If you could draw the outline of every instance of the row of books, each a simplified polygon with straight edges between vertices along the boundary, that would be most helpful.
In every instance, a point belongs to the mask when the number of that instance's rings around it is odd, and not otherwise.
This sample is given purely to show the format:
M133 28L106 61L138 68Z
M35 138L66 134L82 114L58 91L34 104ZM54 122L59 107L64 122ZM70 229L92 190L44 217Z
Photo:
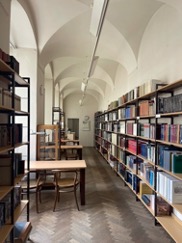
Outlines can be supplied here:
M174 204L181 204L182 202L182 181L162 171L158 171L157 174L157 192L161 194L169 203Z
M174 143L178 143L182 144L182 124L158 124L158 125L160 129L160 140L161 140Z
M136 107L135 105L131 105L129 106L125 107L127 108L122 108L118 109L118 119L122 119L133 118L136 116Z
M26 161L22 160L22 154L20 153L15 153L13 158L12 154L0 154L0 186L9 186L13 185L13 183L12 178L13 178L21 174L24 174L25 166L25 162ZM14 160L14 161L11 160L15 159ZM12 168L13 166L13 170ZM13 176L12 174L13 172Z
M171 205L166 202L162 197L158 196L157 195L156 206L156 213L157 215L155 216L170 216L172 211L172 209ZM153 212L154 212L155 208L155 195L153 194L143 194L142 197L143 202L149 207L150 207Z
M159 97L158 100L158 113L166 113L181 112L182 110L182 94L178 94L173 96L167 97Z
M126 134L135 135L141 136L146 138L155 139L155 138L160 140L169 142L182 144L182 124L156 124L156 125L152 123L143 123L127 122L128 123L123 122L119 122L118 127L118 132L125 134L125 133L126 132ZM116 127L115 131L117 129Z
M8 65L14 70L15 70L15 72L19 74L19 63L14 56L10 55L0 48L0 59L6 63Z
M147 162L142 162L141 164L140 162L139 168L139 172L138 170L139 175L143 177L153 188L154 184L154 167L150 164Z
M0 228L8 222L12 214L11 211L12 210L11 206L12 204L11 193L10 191L0 202ZM17 185L16 185L13 190L14 190L13 207L14 210L19 204L20 206L21 200L21 186Z
M152 162L155 162L155 148L154 144L141 142L140 144L139 142L139 146L140 150L139 148L140 154L141 156Z
M10 108L9 109L13 108L12 97L13 95L11 91L3 89L4 88L0 87L0 106L2 106L6 108ZM15 94L14 95L14 109L17 111L21 111L21 97Z
M151 100L146 100L140 101L139 106L139 116L152 116L156 114L156 107L155 100L153 99Z
M158 145L158 165L165 169L165 170L170 171L173 173L182 173L182 150L181 150L178 148L172 146Z
M9 124L0 124L0 147L11 146L13 144L13 140L15 144L20 143L22 142L23 132L23 125L21 124L13 124L15 125ZM14 128L14 132L13 134L13 130Z
M163 81L154 79L150 79L152 80L147 81L141 85L136 87L130 91L118 98L118 104L119 106L123 104L139 97L143 96L156 90L159 88L163 87L165 85Z
M126 182L128 182L131 186L132 190L133 190L137 193L139 189L139 183L140 179L134 174L129 170L127 168L125 171L125 175L124 175Z

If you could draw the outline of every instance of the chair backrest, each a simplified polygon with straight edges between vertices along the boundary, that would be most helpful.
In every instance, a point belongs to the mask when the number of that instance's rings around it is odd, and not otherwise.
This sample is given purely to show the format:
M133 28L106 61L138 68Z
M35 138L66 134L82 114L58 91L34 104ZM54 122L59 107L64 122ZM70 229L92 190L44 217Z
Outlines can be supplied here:
M66 160L72 159L76 159L75 160L79 158L78 154L77 149L66 149L65 154Z
M78 177L78 171L76 170L58 170L53 172L55 172L55 183L58 184L58 181L62 179L64 180L65 179L70 179L74 180L74 184L78 182L79 178Z

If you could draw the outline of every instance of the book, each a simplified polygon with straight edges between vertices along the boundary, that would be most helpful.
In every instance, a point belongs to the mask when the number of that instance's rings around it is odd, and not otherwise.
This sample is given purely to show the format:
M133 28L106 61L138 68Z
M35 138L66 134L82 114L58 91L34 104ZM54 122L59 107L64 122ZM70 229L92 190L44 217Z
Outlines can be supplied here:
M172 154L172 172L175 173L182 173L182 151L180 154L174 153L176 154Z
M17 243L23 243L27 241L25 240L27 240L32 229L32 227L31 222L25 222L19 221L15 223L14 228L14 242Z
M6 154L5 154L0 155L0 186L11 186L12 184L12 179L11 181L12 175L12 168L11 163L12 165L12 159L10 155Z
M141 181L139 183L139 192L141 197L143 194L153 194L153 191L145 182Z
M162 216L167 215L168 217L171 213L172 209L170 205L163 199L159 196L157 196L157 216Z
M1 203L0 204L0 229L5 223L5 204Z
M172 171L173 155L176 154L181 154L182 156L182 151L174 150L164 150L164 156L163 160L164 158L163 168L167 170L168 171Z
M169 182L169 202L173 204L179 204L177 203L181 204L182 202L182 181L178 180L174 178L175 179L170 179Z
M5 222L6 224L9 219L11 215L12 210L10 209L12 209L11 204L11 193L8 193L0 202L0 204L3 204L4 206L5 211L4 209L5 217Z

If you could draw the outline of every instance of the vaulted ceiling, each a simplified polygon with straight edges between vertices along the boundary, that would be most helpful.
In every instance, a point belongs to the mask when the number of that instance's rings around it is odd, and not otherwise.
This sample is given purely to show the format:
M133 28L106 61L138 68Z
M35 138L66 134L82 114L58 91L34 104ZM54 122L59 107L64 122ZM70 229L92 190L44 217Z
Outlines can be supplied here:
M46 79L54 80L55 85L59 84L60 91L66 96L75 92L81 92L81 83L86 81L89 73L92 61L93 55L98 57L94 73L91 73L88 83L87 92L96 97L100 96L103 97L107 84L112 88L114 84L114 77L117 66L120 65L130 74L136 68L138 55L143 35L148 24L157 11L166 4L178 10L182 8L182 0L109 0L105 16L99 38L95 37L90 31L90 26L93 7L93 0L12 0L11 42L14 47L23 48L32 48L38 51L40 64L45 70Z

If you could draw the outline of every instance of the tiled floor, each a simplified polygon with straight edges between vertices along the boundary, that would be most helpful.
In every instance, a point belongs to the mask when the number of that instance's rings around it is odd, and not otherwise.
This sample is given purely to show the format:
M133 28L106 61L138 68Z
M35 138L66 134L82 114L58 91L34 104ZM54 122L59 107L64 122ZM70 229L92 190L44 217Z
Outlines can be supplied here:
M31 238L31 242L38 243L113 243L117 242L124 243L172 243L173 241L161 226L155 226L153 217L151 215L141 203L140 201L136 201L135 196L127 186L124 186L123 181L119 178L105 161L94 148L84 148L83 153L83 159L86 160L88 167L86 171L86 206L80 206L81 211L78 211L76 207L73 195L69 194L63 195L59 204L56 212L52 212L54 200L54 191L48 191L42 193L41 213L37 214L35 210L34 195L31 195L30 219L32 223L33 227L30 238Z

